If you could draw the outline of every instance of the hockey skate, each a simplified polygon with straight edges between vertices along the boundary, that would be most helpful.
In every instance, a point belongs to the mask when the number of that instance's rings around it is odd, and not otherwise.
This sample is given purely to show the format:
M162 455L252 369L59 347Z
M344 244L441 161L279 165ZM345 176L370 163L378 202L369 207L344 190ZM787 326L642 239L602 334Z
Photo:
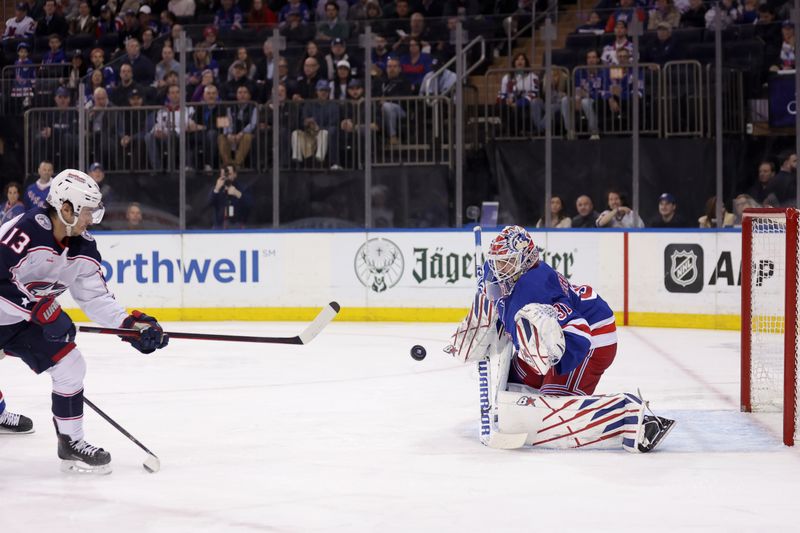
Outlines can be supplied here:
M5 410L0 416L0 434L26 434L34 432L32 420L28 417Z
M112 470L110 464L111 458L110 453L98 447L91 445L82 439L75 441L70 440L69 436L60 434L56 426L58 441L58 455L61 460L61 471L66 473L97 474L103 475L110 474Z
M638 448L641 453L646 453L651 451L656 448L659 444L669 433L675 425L675 421L670 419L653 415L644 415L640 437L638 444Z

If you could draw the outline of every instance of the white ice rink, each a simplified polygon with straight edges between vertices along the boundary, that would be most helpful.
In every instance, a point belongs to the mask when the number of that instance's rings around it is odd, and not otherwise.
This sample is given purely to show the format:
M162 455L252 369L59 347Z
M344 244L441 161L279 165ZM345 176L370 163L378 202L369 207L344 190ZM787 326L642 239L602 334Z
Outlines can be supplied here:
M800 532L800 451L783 447L776 419L739 413L739 333L695 330L621 328L618 358L600 383L597 393L641 390L657 414L677 418L678 426L655 453L634 456L623 451L500 451L482 447L476 436L478 394L472 366L458 365L440 352L454 325L333 323L308 347L255 345L174 340L167 349L144 357L112 336L80 334L79 345L89 364L85 394L161 457L162 471L149 475L140 466L146 455L87 408L85 419L87 440L112 452L114 471L110 476L71 476L59 473L55 437L50 421L50 376L36 376L13 357L0 361L0 384L10 409L34 418L35 435L0 437L0 532L82 533L336 531L412 532L445 531L524 532L605 531ZM173 323L167 329L191 331L291 335L303 328L300 323ZM428 358L418 363L408 356L411 344L426 345Z

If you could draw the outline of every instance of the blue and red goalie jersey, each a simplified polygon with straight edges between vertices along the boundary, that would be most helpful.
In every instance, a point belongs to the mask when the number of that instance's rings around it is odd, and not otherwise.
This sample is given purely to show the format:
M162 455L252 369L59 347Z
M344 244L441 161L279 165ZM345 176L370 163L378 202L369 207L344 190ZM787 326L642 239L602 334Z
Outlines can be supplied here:
M496 300L498 316L502 322L506 332L511 336L515 348L519 349L515 319L516 314L527 304L534 303L553 305L557 309L558 320L564 332L566 349L564 355L554 369L556 374L566 374L577 368L593 348L616 344L617 338L614 314L606 302L588 285L571 285L567 279L544 262L539 261L535 266L520 276L510 294ZM483 287L488 287L495 280L487 262L484 266Z

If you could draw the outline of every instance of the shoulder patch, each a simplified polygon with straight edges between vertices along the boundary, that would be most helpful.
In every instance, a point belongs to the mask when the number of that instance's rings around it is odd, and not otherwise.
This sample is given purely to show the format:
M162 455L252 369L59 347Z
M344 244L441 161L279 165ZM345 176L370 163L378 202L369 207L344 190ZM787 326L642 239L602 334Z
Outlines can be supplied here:
M94 238L87 229L81 235L84 239L91 242L94 241Z
M35 216L35 220L40 226L46 230L52 230L52 224L49 218L46 214L40 213Z

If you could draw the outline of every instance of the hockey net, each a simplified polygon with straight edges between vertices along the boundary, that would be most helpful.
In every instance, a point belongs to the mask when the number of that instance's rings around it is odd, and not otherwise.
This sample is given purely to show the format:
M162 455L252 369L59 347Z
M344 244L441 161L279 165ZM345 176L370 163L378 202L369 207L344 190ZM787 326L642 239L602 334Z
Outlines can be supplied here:
M785 444L791 446L798 437L798 377L797 368L800 355L798 348L798 209L753 209L745 211L742 234L742 300L741 305L742 333L742 379L741 398L743 411L783 412L783 439Z

